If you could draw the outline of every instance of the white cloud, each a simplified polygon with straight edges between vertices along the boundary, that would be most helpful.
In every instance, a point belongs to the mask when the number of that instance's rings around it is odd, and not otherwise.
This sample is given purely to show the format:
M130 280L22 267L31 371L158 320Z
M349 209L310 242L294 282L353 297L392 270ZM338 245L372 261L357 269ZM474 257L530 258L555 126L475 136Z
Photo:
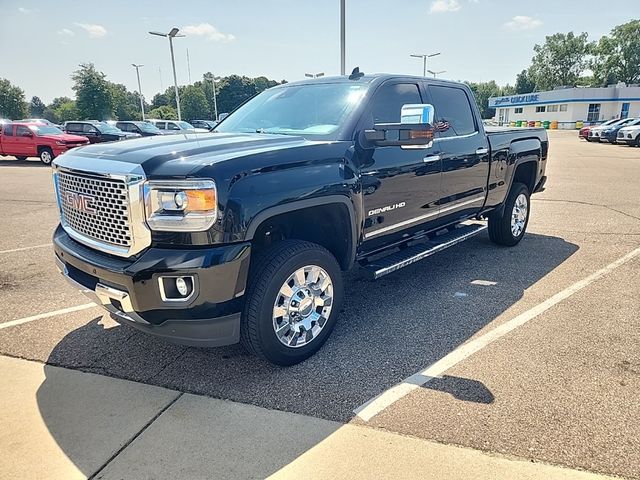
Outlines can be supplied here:
M60 36L61 35L69 37L75 36L75 33L71 30L67 28L63 28L57 32Z
M18 10L21 13L26 14L30 14L31 12L31 10L23 7L19 7Z
M197 25L189 25L182 27L181 32L188 35L203 36L209 40L213 41L226 43L235 40L235 36L231 34L222 33L214 26L208 23L202 23Z
M75 25L85 30L91 38L98 38L103 37L107 34L107 30L104 26L96 24L75 23Z
M544 23L540 20L532 17L526 16L514 16L511 20L505 23L504 26L511 30L516 31L529 30L534 29L542 25Z
M454 12L460 10L461 6L458 0L436 0L432 2L430 9L430 13L435 13Z

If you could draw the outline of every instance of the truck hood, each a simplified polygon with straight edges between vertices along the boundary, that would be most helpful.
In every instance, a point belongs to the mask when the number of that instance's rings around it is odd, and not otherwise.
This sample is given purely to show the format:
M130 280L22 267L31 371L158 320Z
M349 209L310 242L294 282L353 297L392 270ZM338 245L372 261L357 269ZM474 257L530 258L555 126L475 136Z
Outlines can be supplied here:
M120 142L96 144L76 149L64 155L77 166L86 157L87 170L91 171L91 159L112 160L141 165L147 177L178 178L188 176L198 169L224 161L257 154L272 152L326 142L309 141L301 137L285 135L237 133L208 133L204 134L181 134L146 137ZM59 164L63 167L65 162L60 158Z
M63 133L65 134L53 135L39 135L38 137L53 141L62 141L72 143L83 143L88 141L87 137L76 135L69 134Z

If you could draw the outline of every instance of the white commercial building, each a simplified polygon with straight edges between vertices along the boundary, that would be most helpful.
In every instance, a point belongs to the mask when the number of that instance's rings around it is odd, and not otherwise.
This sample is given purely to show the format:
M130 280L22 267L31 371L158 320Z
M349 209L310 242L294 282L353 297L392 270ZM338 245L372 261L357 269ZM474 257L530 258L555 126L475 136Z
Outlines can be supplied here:
M576 122L583 122L587 124L600 122L615 118L640 117L640 85L626 85L622 83L617 85L601 88L559 88L549 91L499 97L493 97L489 99L489 106L496 109L496 120L501 124L507 124L520 121L541 121L558 122L559 128L574 128Z

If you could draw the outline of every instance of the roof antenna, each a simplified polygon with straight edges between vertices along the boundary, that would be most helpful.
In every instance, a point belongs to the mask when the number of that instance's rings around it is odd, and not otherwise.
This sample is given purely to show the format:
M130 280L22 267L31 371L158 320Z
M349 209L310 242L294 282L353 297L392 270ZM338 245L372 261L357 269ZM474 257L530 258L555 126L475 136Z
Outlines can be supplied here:
M364 73L360 71L359 67L355 67L352 72L349 76L348 79L351 80L357 80L365 75L364 74Z

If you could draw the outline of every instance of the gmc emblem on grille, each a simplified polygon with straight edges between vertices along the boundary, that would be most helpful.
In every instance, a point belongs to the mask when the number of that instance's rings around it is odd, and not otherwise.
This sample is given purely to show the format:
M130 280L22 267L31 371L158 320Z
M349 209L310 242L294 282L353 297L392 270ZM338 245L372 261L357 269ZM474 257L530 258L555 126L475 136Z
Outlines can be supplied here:
M71 191L68 191L63 193L63 202L73 209L90 214L95 214L96 210L93 205L95 201L95 197Z

